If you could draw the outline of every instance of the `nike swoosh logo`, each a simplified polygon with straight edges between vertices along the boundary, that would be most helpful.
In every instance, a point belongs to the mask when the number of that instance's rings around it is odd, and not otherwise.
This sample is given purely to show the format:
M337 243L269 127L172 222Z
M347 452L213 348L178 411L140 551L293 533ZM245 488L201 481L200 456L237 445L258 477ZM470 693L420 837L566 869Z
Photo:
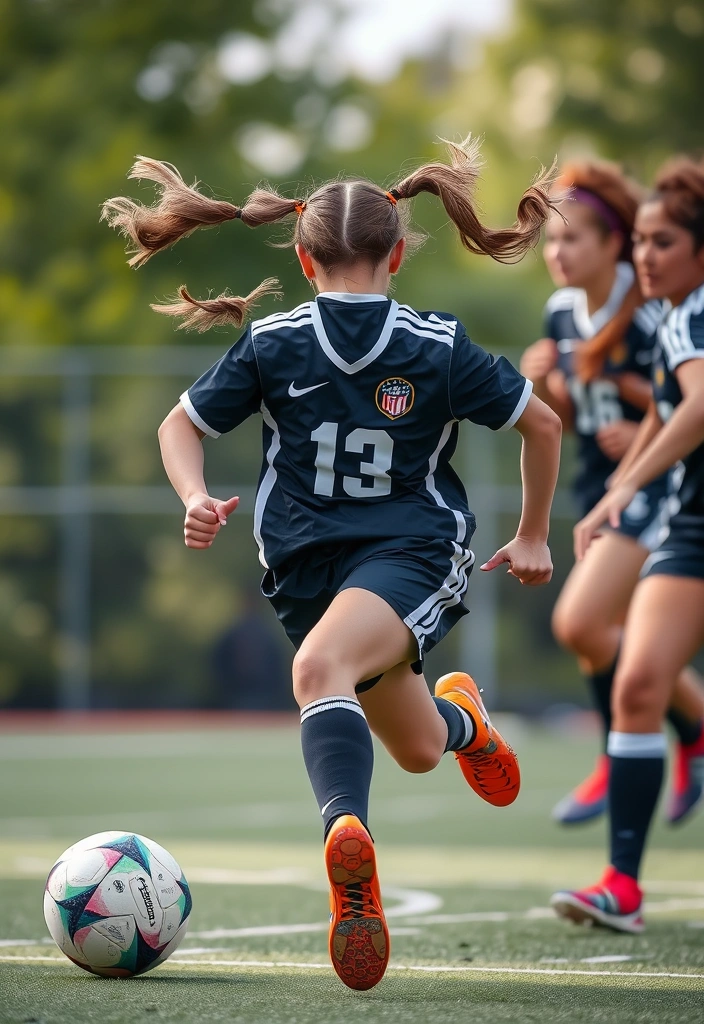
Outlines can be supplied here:
M298 397L306 394L328 384L330 382L324 382L309 387L298 389L295 386L294 382L291 382L288 391L289 397Z

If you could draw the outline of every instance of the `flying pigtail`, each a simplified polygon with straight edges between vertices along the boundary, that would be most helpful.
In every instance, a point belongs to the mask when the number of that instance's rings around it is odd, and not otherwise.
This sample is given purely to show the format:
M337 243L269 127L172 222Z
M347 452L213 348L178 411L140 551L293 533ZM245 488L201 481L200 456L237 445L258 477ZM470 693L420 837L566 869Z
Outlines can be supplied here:
M178 329L195 330L202 333L215 326L233 325L240 328L251 310L264 295L273 295L281 299L282 293L277 278L268 278L245 297L233 296L226 292L212 299L198 300L191 296L185 285L181 285L177 294L171 302L150 305L153 310L166 315L182 319Z
M393 187L390 192L400 199L409 199L424 191L439 196L448 215L457 228L464 247L475 254L487 255L499 262L510 263L521 259L526 252L538 243L542 228L552 210L557 209L564 196L550 191L556 175L555 163L548 171L542 168L519 202L516 221L512 227L496 230L487 228L482 224L475 207L475 191L483 163L480 153L480 140L468 137L458 144L443 139L449 150L450 164L434 163L424 165Z
M159 193L158 201L153 206L145 206L126 197L117 197L107 200L102 206L101 220L105 220L131 242L129 265L136 268L142 266L156 253L173 245L199 227L218 225L241 216L241 210L230 202L212 199L198 191L196 181L192 187L187 185L178 171L173 165L140 155L128 174L129 178L150 180L156 183Z

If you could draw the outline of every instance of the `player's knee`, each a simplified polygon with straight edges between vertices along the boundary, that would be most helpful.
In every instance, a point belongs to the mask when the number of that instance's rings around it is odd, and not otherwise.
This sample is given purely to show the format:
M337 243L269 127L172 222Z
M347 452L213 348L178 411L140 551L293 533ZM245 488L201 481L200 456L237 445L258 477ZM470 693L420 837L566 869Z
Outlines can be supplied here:
M438 764L444 751L428 745L421 745L395 753L395 759L402 769L413 774L423 774L432 771Z
M642 664L625 668L617 674L615 681L613 702L614 706L614 713L619 719L640 716L650 713L660 702L659 694L660 690L658 674L651 665Z
M598 625L587 618L575 615L567 609L561 609L558 604L552 615L552 629L555 639L566 649L579 654L588 653L598 629Z
M331 661L323 652L301 649L294 658L292 669L294 697L301 708L311 702L330 692L329 684L334 675L334 667Z

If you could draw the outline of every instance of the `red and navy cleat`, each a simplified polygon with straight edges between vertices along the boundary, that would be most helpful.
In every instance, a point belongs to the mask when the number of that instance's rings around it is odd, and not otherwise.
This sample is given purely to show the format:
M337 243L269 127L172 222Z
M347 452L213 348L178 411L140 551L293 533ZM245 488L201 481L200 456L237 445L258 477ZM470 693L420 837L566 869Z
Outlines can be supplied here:
M616 931L637 934L643 932L645 926L642 914L643 894L636 880L610 866L605 871L600 882L593 886L577 891L561 891L552 895L550 903L558 915L579 924L602 926Z
M665 814L666 821L672 825L681 823L690 816L701 801L704 794L704 727L699 740L690 745L676 744L672 787Z
M603 754L598 758L593 772L569 794L559 801L552 811L553 820L563 825L581 824L597 818L605 813L607 805L610 764L609 755Z
M374 986L382 979L388 963L390 946L388 930L383 911L373 843L369 834L357 817L344 814L334 822L325 844L325 860L330 886L330 908L329 952L333 967L344 984L353 989L365 990Z

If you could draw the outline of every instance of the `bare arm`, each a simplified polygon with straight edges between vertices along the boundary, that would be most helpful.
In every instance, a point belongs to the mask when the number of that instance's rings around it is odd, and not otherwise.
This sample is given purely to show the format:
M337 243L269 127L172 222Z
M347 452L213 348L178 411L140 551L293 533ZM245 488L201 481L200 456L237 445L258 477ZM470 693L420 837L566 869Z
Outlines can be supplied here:
M646 414L640 423L636 434L630 446L612 475L609 486L611 489L618 484L627 470L650 444L663 425L656 408L652 397Z
M193 424L181 404L173 408L161 425L158 432L163 463L169 480L186 507L184 530L185 543L188 547L201 549L210 547L217 534L239 502L236 496L224 502L209 496L204 478L204 456L202 444L203 432Z
M525 584L536 585L549 582L552 574L552 562L547 544L551 508L559 467L561 436L561 425L559 417L537 397L533 395L515 426L522 436L521 471L523 490L522 511L516 537L481 567L486 572L505 562L509 563L509 572Z
M641 450L598 504L574 529L575 554L578 559L582 559L592 539L606 522L615 527L619 526L621 512L626 508L638 490L654 480L704 442L704 359L694 359L680 365L675 371L683 398L666 424L654 434L650 444Z
M620 398L629 404L644 411L648 409L652 396L652 386L649 380L636 373L629 372L618 375L612 378L618 389Z
M567 388L563 372L556 368L558 357L557 343L552 338L543 338L529 346L522 355L520 362L521 373L533 382L533 394L555 411L567 429L572 429L574 418L574 407Z

